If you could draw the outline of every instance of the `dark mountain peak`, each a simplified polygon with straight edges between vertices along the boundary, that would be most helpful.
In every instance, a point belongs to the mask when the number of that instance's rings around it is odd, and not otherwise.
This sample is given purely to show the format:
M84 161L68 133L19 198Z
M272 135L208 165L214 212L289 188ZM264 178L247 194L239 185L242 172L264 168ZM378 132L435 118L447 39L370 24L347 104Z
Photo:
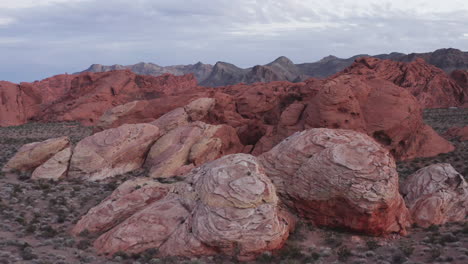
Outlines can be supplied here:
M281 56L279 57L272 62L267 65L270 65L276 63L276 64L289 65L294 64L290 59L284 56Z
M240 69L240 68L233 64L225 62L219 61L214 65L214 69L212 70L217 69Z
M329 55L327 56L322 58L319 62L326 62L335 60L339 59L339 58L333 55Z

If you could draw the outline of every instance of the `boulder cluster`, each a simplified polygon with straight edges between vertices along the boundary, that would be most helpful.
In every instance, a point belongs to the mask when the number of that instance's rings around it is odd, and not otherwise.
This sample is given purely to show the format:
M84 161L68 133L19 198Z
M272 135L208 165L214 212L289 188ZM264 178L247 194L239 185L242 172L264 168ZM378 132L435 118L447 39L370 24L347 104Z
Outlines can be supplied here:
M452 151L454 147L423 122L421 103L433 101L416 99L406 85L396 81L396 75L379 70L388 63L365 57L343 72L324 80L312 79L302 83L277 82L266 84L239 85L213 89L194 86L189 77L164 77L135 76L128 72L87 73L66 83L71 96L63 97L55 104L47 106L37 118L44 121L76 120L95 125L96 133L72 145L66 136L23 145L4 167L5 172L32 171L32 179L95 181L111 180L133 170L145 169L146 177L132 179L123 183L111 195L86 213L71 230L72 234L90 233L96 236L94 246L99 253L111 255L121 251L135 253L155 248L160 256L182 256L187 257L222 254L249 261L264 252L281 248L298 219L320 226L345 229L370 235L406 234L413 223L424 227L456 221L465 221L468 208L468 183L448 164L437 164L421 169L400 184L395 161L435 155ZM421 62L416 61L405 69L407 80L412 75L408 73ZM8 119L7 124L29 119L26 110L18 120ZM186 78L177 85L171 84L176 78Z

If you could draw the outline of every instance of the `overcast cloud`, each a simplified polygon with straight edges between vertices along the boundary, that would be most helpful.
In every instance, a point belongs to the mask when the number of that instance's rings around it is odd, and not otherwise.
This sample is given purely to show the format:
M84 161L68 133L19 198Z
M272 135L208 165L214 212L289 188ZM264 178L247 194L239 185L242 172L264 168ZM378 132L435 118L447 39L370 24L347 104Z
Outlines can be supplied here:
M280 55L285 55L297 63L315 61L330 54L342 57L365 53L371 54L388 53L393 51L404 52L423 52L449 47L468 50L468 0L336 0L332 1L314 0L166 0L0 0L0 79L17 82L38 80L58 73L82 71L92 63L109 64L132 64L142 61L165 65L196 63L200 61L213 64L217 61L227 61L243 67L270 62Z

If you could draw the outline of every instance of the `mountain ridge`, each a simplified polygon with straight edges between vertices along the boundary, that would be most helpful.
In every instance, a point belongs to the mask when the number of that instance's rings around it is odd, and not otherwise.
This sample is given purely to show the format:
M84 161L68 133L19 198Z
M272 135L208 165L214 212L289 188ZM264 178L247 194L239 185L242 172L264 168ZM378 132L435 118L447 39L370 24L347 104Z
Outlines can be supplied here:
M127 66L116 64L109 66L98 64L94 64L82 72L105 72L115 70L129 69L137 74L159 76L168 73L178 76L188 74L194 74L199 84L203 86L214 87L233 85L240 83L248 83L280 81L300 82L312 77L317 78L325 78L341 71L350 66L357 58L364 57L373 57L384 60L388 59L401 62L412 62L419 58L443 70L448 74L456 70L468 70L468 53L454 48L445 48L436 50L432 52L407 54L396 52L375 55L361 54L346 58L340 58L333 55L329 55L315 62L294 64L294 62L285 56L281 56L269 63L262 65L257 65L247 68L241 68L228 62L219 61L214 65L198 62L194 64L166 66L160 66L156 64L142 62Z

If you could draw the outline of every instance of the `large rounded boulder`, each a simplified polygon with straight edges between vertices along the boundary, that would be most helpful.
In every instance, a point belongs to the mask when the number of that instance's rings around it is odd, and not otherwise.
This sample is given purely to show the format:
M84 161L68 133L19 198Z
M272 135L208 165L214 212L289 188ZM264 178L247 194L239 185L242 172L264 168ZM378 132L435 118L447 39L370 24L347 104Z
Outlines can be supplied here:
M355 131L347 130L319 128L298 132L283 141L271 150L261 155L259 159L278 190L283 202L300 216L321 226L344 228L375 235L379 235L391 233L406 233L406 227L410 224L408 211L398 191L398 176L394 160L389 152L367 135Z
M54 138L39 142L35 142L23 145L18 151L5 165L1 171L7 172L14 171L32 171L47 161L54 156L54 155L70 146L70 141L68 137L60 137L58 138Z
M410 210L414 223L423 227L428 227L432 225L440 225L449 222L465 221L468 213L468 185L461 174L458 173L450 164L444 163L430 165L423 168L408 177L402 186L401 191Z
M145 160L147 152L151 146L159 137L159 128L150 124L135 124L133 125L123 125L117 128L108 129L85 138L78 143L74 149L70 164L68 176L71 178L76 178L95 181L101 180L121 174L140 168Z
M205 164L199 168L192 170L183 181L170 184L159 184L150 179L142 180L134 180L117 189L111 196L93 209L79 221L73 232L77 234L85 230L95 233L105 232L93 243L98 252L106 254L113 254L120 251L131 253L137 253L153 248L158 249L158 256L194 256L223 254L245 260L251 259L265 251L277 249L283 245L293 224L290 216L279 208L275 187L267 176L255 157L247 154L233 154Z

